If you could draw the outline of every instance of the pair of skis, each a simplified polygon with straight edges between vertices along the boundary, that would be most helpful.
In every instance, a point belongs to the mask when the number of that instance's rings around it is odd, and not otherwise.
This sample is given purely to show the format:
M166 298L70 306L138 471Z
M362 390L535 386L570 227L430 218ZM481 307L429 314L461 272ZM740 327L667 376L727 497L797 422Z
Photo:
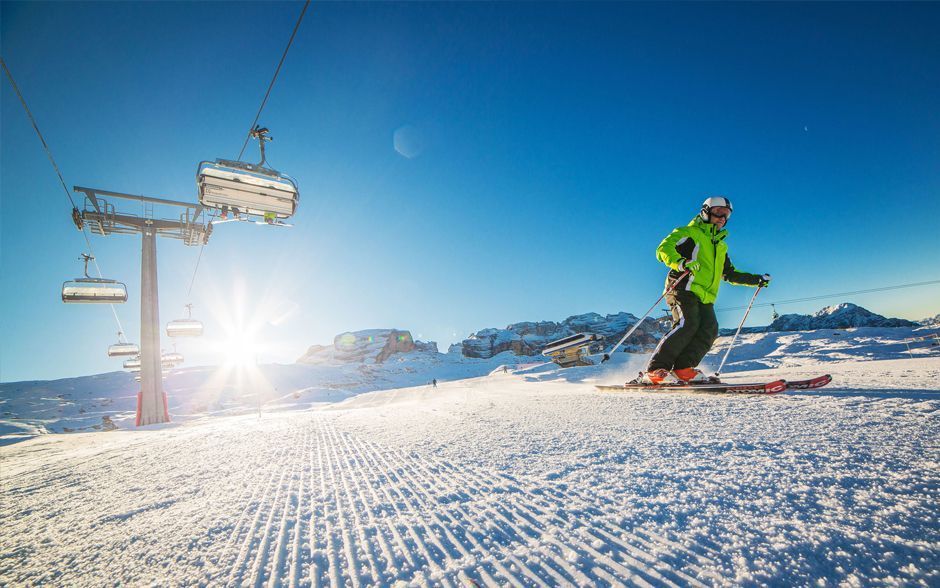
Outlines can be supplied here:
M659 384L628 383L623 385L596 385L597 389L603 391L628 391L671 392L718 393L729 394L761 394L765 395L778 393L787 390L804 390L820 388L830 383L832 379L830 375L824 375L810 379L793 381L781 379L768 382L754 383L705 383L697 384L681 383Z

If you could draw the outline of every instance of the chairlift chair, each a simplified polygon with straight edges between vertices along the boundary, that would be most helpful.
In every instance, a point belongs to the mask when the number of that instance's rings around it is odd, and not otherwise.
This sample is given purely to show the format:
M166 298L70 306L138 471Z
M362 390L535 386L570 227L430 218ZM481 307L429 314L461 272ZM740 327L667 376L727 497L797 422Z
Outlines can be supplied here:
M261 152L261 162L257 164L231 160L218 159L214 162L204 161L199 164L196 176L199 200L203 206L232 212L237 215L242 213L266 218L285 219L295 214L299 199L299 191L296 181L289 176L265 166L264 143L272 139L268 135L268 129L256 126L250 134L259 141Z
M172 338L179 337L197 337L203 335L203 325L200 321L191 318L191 304L187 304L187 318L174 320L169 322L166 327L167 336Z
M139 356L123 361L123 368L133 371L139 371L141 368L141 360Z
M108 349L108 357L117 357L134 356L139 355L139 346L136 344L126 342L118 343L110 345Z
M88 261L93 260L93 256L82 254L85 264L85 277L63 282L61 295L63 303L123 303L128 300L126 285L115 280L101 278L93 278L88 275Z
M118 342L109 346L108 351L108 357L139 356L139 345L127 342L125 338L123 332L118 332Z
M166 353L161 356L161 362L164 367L174 367L184 361L182 354L174 352L170 353Z

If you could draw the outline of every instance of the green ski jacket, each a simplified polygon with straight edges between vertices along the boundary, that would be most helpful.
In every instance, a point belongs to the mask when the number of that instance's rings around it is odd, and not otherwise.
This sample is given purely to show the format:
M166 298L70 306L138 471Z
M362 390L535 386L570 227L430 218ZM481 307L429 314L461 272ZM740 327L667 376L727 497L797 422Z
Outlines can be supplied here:
M696 216L687 226L677 228L661 242L656 251L657 259L671 268L666 280L666 289L681 275L679 264L682 259L698 261L702 265L698 271L685 278L675 287L676 291L684 290L691 291L705 304L712 304L716 300L721 280L740 285L758 286L762 276L737 271L728 256L726 243L727 231L707 222Z

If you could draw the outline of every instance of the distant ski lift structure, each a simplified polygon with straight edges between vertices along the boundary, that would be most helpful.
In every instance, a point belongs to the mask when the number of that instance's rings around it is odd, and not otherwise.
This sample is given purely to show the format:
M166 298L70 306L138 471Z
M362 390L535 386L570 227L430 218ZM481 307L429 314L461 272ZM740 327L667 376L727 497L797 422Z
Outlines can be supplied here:
M543 355L549 357L556 363L562 367L568 367L594 365L587 357L592 344L599 340L597 334L587 333L579 333L549 343L542 351Z
M218 159L214 162L204 161L198 165L196 177L199 199L202 206L221 210L224 221L230 211L236 218L241 214L263 218L268 224L284 224L277 221L293 216L296 211L299 201L299 191L296 181L290 177L266 166L265 143L271 140L268 129L258 125L251 132L251 136L259 141L261 153L261 162L257 164L231 160Z
M175 352L166 353L161 356L161 362L164 367L174 367L179 364L183 363L184 359L182 354Z
M126 341L122 332L118 332L118 342L109 346L108 351L108 356L111 357L138 356L140 352L138 345Z
M127 301L127 290L125 284L114 280L102 278L93 278L88 275L88 261L95 259L91 255L83 254L80 259L84 259L85 277L63 282L61 295L63 303L123 303Z
M139 356L134 357L123 362L123 368L134 371L139 371L141 367L141 360Z
M203 323L191 317L192 304L188 304L184 306L187 310L187 318L173 320L168 323L166 327L166 332L168 336L172 338L181 337L200 337L203 333Z
M91 234L105 236L117 234L141 236L140 326L139 356L134 358L140 366L127 368L139 372L141 384L138 399L138 426L167 422L169 418L162 381L158 374L163 369L160 354L160 327L157 280L157 237L178 239L188 246L202 246L207 244L212 231L212 224L205 208L199 204L78 186L74 186L73 190L84 195L84 202L81 208L76 206L71 212L71 218L78 230L88 229ZM116 208L114 200L134 202L131 207ZM122 298L126 299L126 287L121 283ZM168 218L161 216L171 209L175 212ZM160 217L154 211L158 206Z

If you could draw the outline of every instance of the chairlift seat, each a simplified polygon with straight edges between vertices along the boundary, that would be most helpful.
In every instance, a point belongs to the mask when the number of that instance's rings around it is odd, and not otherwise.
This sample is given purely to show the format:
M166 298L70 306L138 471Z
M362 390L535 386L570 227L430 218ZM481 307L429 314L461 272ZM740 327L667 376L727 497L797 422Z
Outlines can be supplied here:
M161 360L162 366L165 368L169 368L174 367L184 361L182 354L178 353L167 353L162 355Z
M166 327L167 336L172 337L197 337L203 335L203 326L202 322L195 319L178 319L169 322Z
M139 370L141 367L141 361L139 357L134 357L134 358L123 361L123 368L131 370Z
M63 303L123 303L127 301L127 290L125 284L112 280L100 278L78 278L63 283L61 295Z
M129 343L117 343L109 346L108 351L108 357L135 356L139 355L139 347L137 344Z
M299 199L299 190L295 181L287 175L256 165L243 162L219 159L214 162L202 161L197 170L197 184L200 204L206 207L220 209L228 207L250 215L261 216L272 213L276 218L283 219L292 216L296 211Z

